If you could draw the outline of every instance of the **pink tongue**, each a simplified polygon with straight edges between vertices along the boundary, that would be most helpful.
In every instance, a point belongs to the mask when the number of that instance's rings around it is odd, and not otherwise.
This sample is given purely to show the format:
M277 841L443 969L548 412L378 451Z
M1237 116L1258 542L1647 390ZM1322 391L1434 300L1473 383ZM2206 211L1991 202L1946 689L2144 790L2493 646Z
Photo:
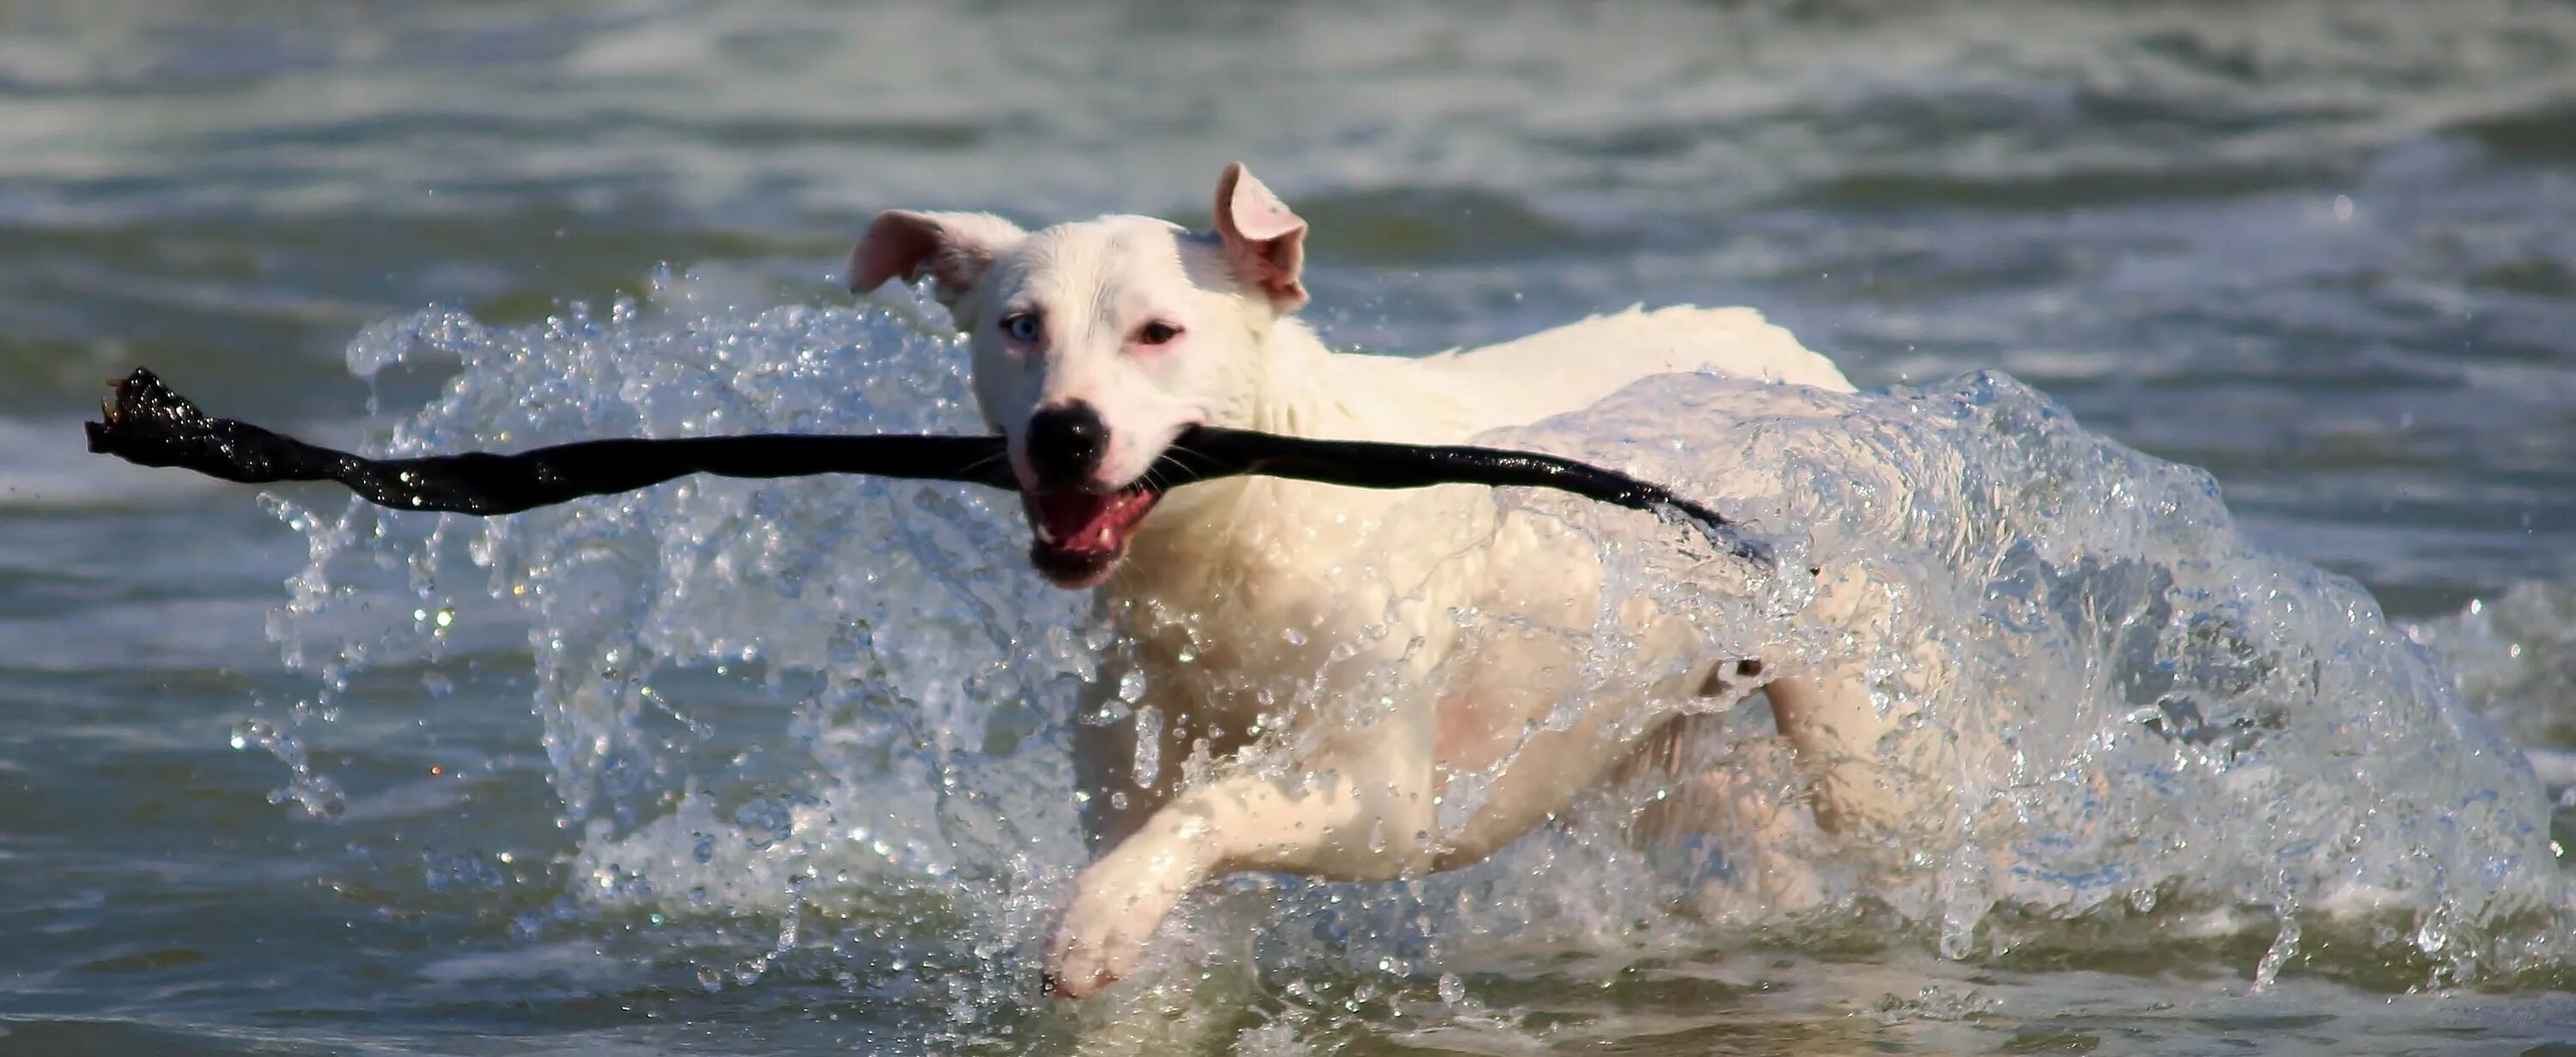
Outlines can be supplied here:
M1037 503L1043 524L1056 547L1072 551L1113 549L1118 542L1115 528L1109 525L1122 496L1081 493L1057 493L1039 498ZM1112 529L1105 542L1096 535L1106 526Z

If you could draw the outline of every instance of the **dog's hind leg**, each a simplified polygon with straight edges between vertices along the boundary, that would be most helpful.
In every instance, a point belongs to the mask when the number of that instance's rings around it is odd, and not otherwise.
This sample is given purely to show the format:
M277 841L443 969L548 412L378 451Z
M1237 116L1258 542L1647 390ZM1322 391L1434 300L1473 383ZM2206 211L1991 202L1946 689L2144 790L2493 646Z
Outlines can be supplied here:
M1717 840L1726 876L1735 880L1731 890L1751 892L1770 913L1811 906L1823 900L1822 884L1808 860L1816 852L1819 830L1811 811L1813 781L1797 765L1796 751L1784 737L1727 734L1728 715L1702 711L1673 716L1647 736L1614 773L1616 782L1650 798L1637 812L1630 825L1630 838L1644 843L1676 845L1702 839ZM1760 660L1743 660L1716 664L1696 692L1702 698L1733 698L1764 678L1766 667Z
M1710 831L1712 813L1720 808L1699 793L1709 786L1707 773L1720 753L1727 717L1707 710L1673 715L1652 729L1610 773L1613 785L1653 788L1655 797L1640 810L1633 826L1639 838L1656 841L1676 840ZM1748 683L1758 683L1764 665L1758 659L1713 664L1692 695L1698 698L1730 698Z
M1943 660L1928 640L1920 640L1905 653L1904 671L1872 676L1869 658L1846 657L1764 685L1780 735L1797 750L1802 769L1815 777L1815 816L1827 831L1849 834L1904 832L1918 836L1942 825L1944 777L1957 774L1957 748L1919 721L1928 690L1945 678ZM1895 595L1860 572L1848 571L1819 581L1823 590L1809 614L1831 622L1860 641L1883 642L1898 634Z

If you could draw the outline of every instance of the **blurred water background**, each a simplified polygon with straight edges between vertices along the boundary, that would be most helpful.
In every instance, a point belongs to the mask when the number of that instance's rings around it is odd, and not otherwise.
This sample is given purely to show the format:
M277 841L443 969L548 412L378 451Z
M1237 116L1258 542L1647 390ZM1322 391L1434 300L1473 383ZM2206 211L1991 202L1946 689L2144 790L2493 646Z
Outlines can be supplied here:
M1609 842L1545 835L1479 875L1408 889L1239 883L1212 899L1183 943L1211 968L1158 993L1077 1012L1039 999L1025 946L1078 853L1050 708L1086 649L1078 607L1019 572L1011 509L958 491L686 485L509 526L372 515L321 489L255 492L104 463L76 440L103 379L147 363L211 409L342 443L505 446L634 429L960 428L954 360L900 297L860 312L836 289L841 257L876 208L993 208L1028 223L1131 210L1199 224L1221 164L1243 158L1314 224L1311 317L1341 346L1424 350L1495 339L1642 301L1756 305L1868 385L1954 393L1961 372L2006 370L2109 439L2213 472L2248 539L2359 581L2470 707L2535 756L2549 798L2575 780L2576 580L2576 7L2557 3L2304 3L1096 4L0 2L0 708L0 1053L1326 1052L2066 1052L2571 1053L2576 1039L2564 910L2467 907L2282 943L2279 905L1999 910L1959 926L1863 905L1819 920L1712 922L1670 895L1680 870ZM2407 848L2459 878L2503 866Z

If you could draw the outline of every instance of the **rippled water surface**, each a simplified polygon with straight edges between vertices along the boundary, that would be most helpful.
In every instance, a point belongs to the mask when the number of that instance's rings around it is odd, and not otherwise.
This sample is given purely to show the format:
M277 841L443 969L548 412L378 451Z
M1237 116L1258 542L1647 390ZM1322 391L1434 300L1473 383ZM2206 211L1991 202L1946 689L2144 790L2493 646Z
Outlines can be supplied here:
M1414 5L976 5L0 3L0 704L0 1053L1747 1052L2560 1053L2576 1045L2576 915L2556 853L2575 831L2576 553L2576 8L2548 3ZM499 447L630 432L969 428L955 351L900 297L855 307L832 287L851 238L878 207L989 208L1031 223L1117 210L1200 222L1216 170L1242 157L1315 224L1311 316L1342 346L1421 350L1494 339L1641 301L1757 305L1873 391L1811 407L1703 381L1663 387L1521 438L1624 461L1757 512L1823 552L1880 546L1842 495L1869 474L1940 460L1969 470L1927 531L1876 554L1979 693L1925 698L1957 728L2017 745L1957 841L1887 857L1815 849L1822 898L1792 907L1747 887L1726 842L1632 848L1603 801L1476 868L1400 887L1235 879L1184 914L1158 982L1079 1009L1037 997L1033 948L1082 853L1066 791L1066 701L1103 646L1078 600L1038 585L1008 496L877 482L695 482L493 522L378 513L321 488L258 492L103 463L75 440L100 379L146 362L214 410L381 449ZM1633 548L1638 590L1691 591L1688 555L1586 512L1578 524ZM1729 457L1677 463L1652 440L1679 434Z

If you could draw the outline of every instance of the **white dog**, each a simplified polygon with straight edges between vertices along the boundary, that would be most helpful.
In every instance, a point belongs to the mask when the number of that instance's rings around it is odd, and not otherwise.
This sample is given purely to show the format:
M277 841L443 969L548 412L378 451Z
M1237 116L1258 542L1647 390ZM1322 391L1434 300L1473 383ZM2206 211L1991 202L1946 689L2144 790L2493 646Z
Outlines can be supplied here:
M1301 305L1304 222L1238 164L1219 179L1212 234L1132 215L1026 231L990 214L887 212L875 218L850 258L853 290L924 275L972 343L974 392L989 426L1006 435L1034 536L1032 563L1059 587L1098 590L1133 652L1099 683L1103 703L1132 705L1137 722L1077 727L1077 765L1098 860L1082 873L1051 952L1050 977L1060 994L1084 997L1137 968L1147 939L1185 893L1213 876L1253 869L1349 880L1398 878L1476 861L1542 822L1649 746L1698 695L1742 674L1764 683L1781 733L1814 776L1816 818L1829 827L1888 816L1895 793L1875 767L1894 720L1873 710L1860 674L1771 657L1692 657L1689 630L1648 606L1628 605L1615 617L1636 669L1661 675L1586 699L1576 722L1548 721L1569 694L1584 695L1586 632L1596 626L1604 574L1594 548L1549 518L1503 516L1481 491L1453 485L1426 493L1379 492L1263 478L1237 478L1160 492L1147 472L1187 426L1208 424L1318 437L1439 444L1585 407L1647 375L1699 370L1841 391L1852 388L1834 366L1749 310L1677 308L1596 318L1488 349L1410 358L1331 353L1291 313ZM1831 573L1813 613L1850 628L1868 624L1867 591L1837 591Z

